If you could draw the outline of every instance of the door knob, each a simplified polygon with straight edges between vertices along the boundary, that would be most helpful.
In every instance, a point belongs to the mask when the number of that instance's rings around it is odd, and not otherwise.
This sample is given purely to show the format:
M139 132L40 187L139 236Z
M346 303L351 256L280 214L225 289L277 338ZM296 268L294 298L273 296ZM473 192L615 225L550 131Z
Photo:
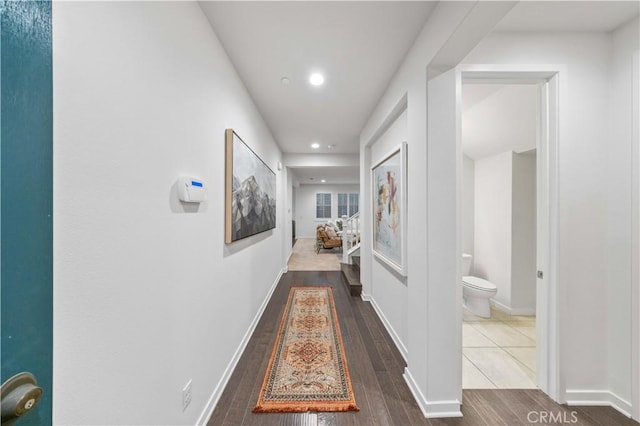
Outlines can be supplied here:
M3 383L0 390L0 404L1 420L2 424L12 421L33 409L34 406L40 401L43 391L42 387L38 387L35 377L31 373L23 372L12 377Z

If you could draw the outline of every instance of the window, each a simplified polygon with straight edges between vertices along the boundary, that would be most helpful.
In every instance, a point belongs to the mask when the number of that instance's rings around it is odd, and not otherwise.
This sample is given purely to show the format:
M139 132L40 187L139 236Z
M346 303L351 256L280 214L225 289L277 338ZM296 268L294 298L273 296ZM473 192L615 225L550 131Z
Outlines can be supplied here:
M351 193L353 194L349 194L349 211L348 215L351 216L359 212L359 194L357 193Z
M338 193L338 217L346 216L350 217L359 211L359 193Z
M331 219L331 193L316 193L316 218L321 219Z

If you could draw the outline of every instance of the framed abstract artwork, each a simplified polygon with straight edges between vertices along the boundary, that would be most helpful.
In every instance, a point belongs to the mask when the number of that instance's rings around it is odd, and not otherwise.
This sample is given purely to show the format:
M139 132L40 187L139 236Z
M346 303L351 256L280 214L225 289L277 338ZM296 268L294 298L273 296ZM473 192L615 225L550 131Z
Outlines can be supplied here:
M276 175L232 129L226 129L225 134L226 167L225 172L225 243L230 243L275 228L276 222Z
M406 248L407 206L406 155L408 143L404 142L374 165L371 170L373 220L372 249L374 255L381 261L403 276L407 276Z

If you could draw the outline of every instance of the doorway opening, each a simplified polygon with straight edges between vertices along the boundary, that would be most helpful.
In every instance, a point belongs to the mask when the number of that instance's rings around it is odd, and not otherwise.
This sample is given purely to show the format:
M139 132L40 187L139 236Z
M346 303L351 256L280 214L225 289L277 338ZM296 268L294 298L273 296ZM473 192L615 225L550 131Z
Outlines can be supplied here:
M290 207L290 218L292 225L292 246L287 268L291 271L345 271L344 265L356 264L359 259L359 244L356 248L355 240L359 243L359 209L360 205L359 168L351 166L329 165L324 166L287 167L288 179L291 191Z
M539 388L556 401L560 399L558 377L557 270L557 154L560 86L558 69L517 69L512 67L470 65L458 69L461 95L468 91L474 104L487 103L485 112L476 112L475 120L488 130L502 128L503 145L488 142L489 135L481 135L475 148L466 145L464 127L473 121L472 107L466 107L459 96L460 136L457 143L458 165L458 213L457 225L460 249L459 292L467 307L474 308L474 300L467 296L490 293L489 319L465 309L460 321L465 335L462 340L463 388L532 388ZM474 279L465 285L462 278L466 273L494 285L474 285ZM527 100L518 109L530 112L528 118L509 117L519 111L513 103ZM463 252L472 251L470 271L463 271L464 263L469 263L469 256L463 261ZM501 114L496 104L501 99L511 106ZM465 210L471 194L474 198L473 214ZM474 180L473 191L468 188L471 172ZM508 270L500 269L499 264L507 262ZM486 144L494 147L495 152L489 154ZM500 227L500 219L510 225ZM495 124L502 121L508 128ZM504 197L498 195L500 185ZM470 152L464 161L465 149Z
M462 146L462 216L463 354L462 382L465 389L504 389L508 388L537 389L536 370L536 232L536 172L540 108L540 82L520 83L506 82L463 81L462 88L461 142Z

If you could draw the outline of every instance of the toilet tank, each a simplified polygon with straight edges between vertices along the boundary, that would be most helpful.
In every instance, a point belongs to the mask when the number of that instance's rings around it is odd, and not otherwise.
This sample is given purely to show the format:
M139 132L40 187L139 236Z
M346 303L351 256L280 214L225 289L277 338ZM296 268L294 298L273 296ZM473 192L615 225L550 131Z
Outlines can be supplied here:
M463 252L462 257L463 262L462 265L462 275L465 276L469 276L470 274L472 258L472 255Z

